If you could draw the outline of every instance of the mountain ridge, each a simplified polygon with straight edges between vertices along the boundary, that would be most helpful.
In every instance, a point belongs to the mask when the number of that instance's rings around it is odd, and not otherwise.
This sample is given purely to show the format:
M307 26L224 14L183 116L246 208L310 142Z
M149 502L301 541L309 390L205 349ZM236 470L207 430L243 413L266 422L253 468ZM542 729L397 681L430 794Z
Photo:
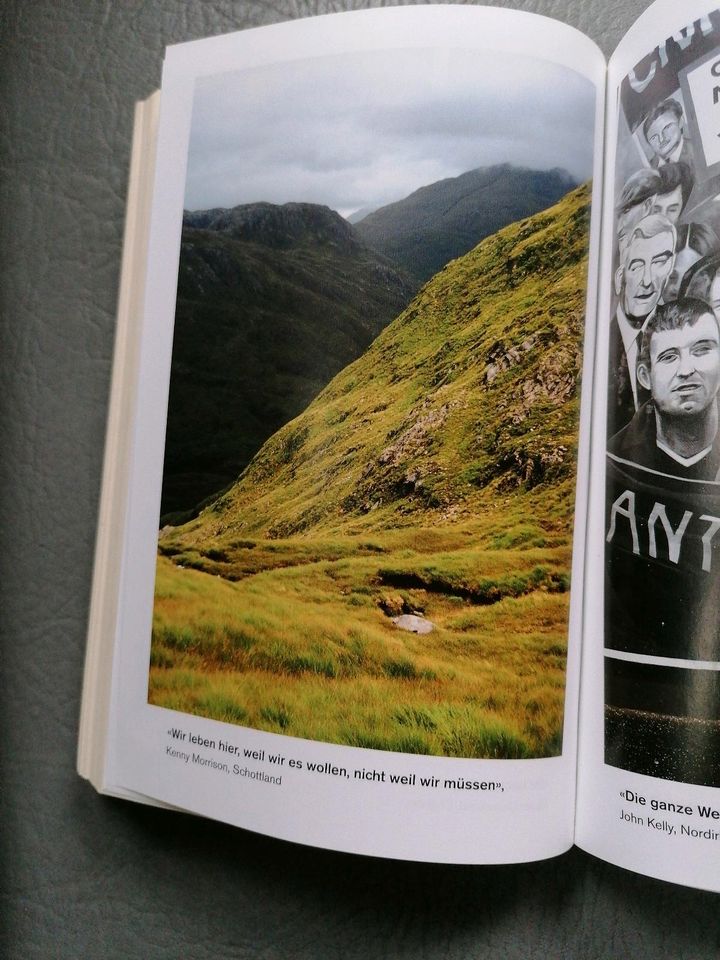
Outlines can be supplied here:
M406 197L378 209L354 223L356 231L370 245L400 265L420 282L425 282L448 262L467 252L481 240L505 226L549 207L577 185L577 181L566 171L560 168L542 171L505 163L476 169L420 187Z
M279 249L285 249L308 242L335 244L346 252L357 252L363 245L349 223L333 209L325 205L302 202L275 204L262 201L257 203L242 204L229 208L214 208L196 211L183 211L183 226L223 233L238 240L246 240Z
M183 538L200 541L235 535L275 538L341 528L347 531L418 523L445 523L471 515L493 499L544 491L563 524L571 517L585 296L589 188L576 189L552 209L507 227L446 268L426 286L360 358L338 374L305 411L270 438L252 460L235 485L183 530Z
M360 353L409 300L415 287L405 275L355 236L352 228L334 210L310 204L254 204L186 214L181 243L161 515L174 520L233 481L266 439L284 423L296 416L335 374Z

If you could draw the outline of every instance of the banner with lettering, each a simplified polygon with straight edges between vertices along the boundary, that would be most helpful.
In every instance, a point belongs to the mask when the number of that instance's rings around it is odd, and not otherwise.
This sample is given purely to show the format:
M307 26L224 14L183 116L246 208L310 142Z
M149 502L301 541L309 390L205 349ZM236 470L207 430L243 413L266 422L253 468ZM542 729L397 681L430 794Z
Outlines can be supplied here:
M654 106L674 93L678 87L678 75L684 69L717 50L720 33L720 11L714 11L689 25L670 38L641 60L624 80L621 89L621 101L626 119L631 130L635 130Z
M664 475L607 455L607 479L605 607L605 646L611 649L654 656L705 661L720 661L720 483L691 481Z

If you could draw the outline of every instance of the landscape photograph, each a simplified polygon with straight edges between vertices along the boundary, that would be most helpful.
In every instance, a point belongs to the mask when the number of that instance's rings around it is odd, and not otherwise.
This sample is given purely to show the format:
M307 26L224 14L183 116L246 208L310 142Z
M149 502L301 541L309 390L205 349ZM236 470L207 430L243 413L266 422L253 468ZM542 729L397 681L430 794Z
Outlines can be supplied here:
M194 97L178 279L148 690L150 704L260 730L343 745L438 756L513 759L561 754L595 109L593 86L574 72L538 59L410 48L294 62L200 79Z

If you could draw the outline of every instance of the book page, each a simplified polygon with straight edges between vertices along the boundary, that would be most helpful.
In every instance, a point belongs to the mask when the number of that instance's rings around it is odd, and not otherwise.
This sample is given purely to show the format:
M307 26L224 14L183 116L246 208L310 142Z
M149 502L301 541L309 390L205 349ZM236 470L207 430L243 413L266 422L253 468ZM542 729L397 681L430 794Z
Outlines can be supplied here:
M583 551L571 556L575 488L579 480L583 518L588 442L578 448L586 295L595 273L588 274L592 177L601 149L605 62L591 42L562 24L508 11L442 6L375 10L300 21L169 49L164 73L130 484L104 790L134 793L278 837L367 854L454 862L506 862L550 857L573 843L580 594L569 590L571 575L581 582Z
M720 528L720 444L718 406L720 380L720 11L707 3L656 3L630 31L609 64L606 172L593 449L593 481L583 674L577 839L581 846L613 862L660 878L719 891L720 887L720 636L717 532Z

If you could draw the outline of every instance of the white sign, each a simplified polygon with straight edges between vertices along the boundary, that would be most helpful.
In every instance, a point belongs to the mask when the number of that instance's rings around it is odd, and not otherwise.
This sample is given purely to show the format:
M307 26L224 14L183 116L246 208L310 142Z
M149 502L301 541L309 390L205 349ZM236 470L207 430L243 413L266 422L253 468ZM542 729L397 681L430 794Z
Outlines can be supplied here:
M709 167L720 161L720 56L716 54L687 72L686 79L691 96L701 143L696 145L696 150L701 146L704 153L705 163Z

